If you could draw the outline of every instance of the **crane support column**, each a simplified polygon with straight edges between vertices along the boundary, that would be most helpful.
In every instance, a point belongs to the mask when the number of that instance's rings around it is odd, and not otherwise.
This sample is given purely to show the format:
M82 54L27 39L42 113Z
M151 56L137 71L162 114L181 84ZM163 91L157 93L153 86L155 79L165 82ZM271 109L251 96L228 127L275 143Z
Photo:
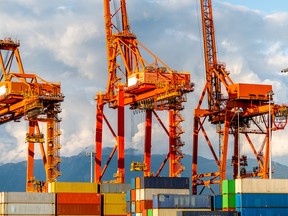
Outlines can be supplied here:
M144 159L144 164L146 165L146 169L144 172L144 176L150 176L151 174L151 150L152 132L152 110L148 109L150 110L146 110L146 119L145 134Z

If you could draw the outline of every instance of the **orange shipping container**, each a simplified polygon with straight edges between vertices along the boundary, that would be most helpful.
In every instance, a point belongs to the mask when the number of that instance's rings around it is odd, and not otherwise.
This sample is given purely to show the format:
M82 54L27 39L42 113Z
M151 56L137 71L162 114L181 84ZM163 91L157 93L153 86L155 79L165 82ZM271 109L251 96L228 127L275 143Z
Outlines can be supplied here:
M101 204L57 204L57 215L101 215Z
M141 213L141 201L136 201L136 213Z
M141 181L140 177L137 177L136 180L136 189L140 189L141 187Z
M57 203L60 204L101 204L101 194L91 193L58 193L57 196Z
M136 201L136 190L134 189L130 191L131 195L131 201Z

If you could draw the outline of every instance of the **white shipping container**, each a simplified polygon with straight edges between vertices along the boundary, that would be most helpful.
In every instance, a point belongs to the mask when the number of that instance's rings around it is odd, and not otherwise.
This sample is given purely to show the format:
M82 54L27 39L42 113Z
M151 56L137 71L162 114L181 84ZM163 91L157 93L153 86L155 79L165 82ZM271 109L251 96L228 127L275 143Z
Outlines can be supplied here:
M238 193L279 193L281 194L288 193L288 179L236 179L235 182L235 192Z
M153 216L177 216L177 212L180 211L211 211L211 209L153 209Z
M169 194L186 195L190 195L190 190L188 189L161 189L151 188L148 188L144 189L139 189L141 190L140 195L141 195L140 200L153 200L153 195L164 194ZM137 197L137 194L136 195Z
M12 203L10 204L0 204L2 205L1 207L2 211L1 214L16 215L55 215L56 208L54 207L57 205L53 204L23 204L25 203L17 204Z
M1 192L0 195L0 199L1 203L18 203L16 204L23 203L27 204L29 203L33 203L53 204L55 203L55 199L56 195L53 193L41 193L23 192Z
M136 201L140 201L141 199L141 190L143 189L136 189Z

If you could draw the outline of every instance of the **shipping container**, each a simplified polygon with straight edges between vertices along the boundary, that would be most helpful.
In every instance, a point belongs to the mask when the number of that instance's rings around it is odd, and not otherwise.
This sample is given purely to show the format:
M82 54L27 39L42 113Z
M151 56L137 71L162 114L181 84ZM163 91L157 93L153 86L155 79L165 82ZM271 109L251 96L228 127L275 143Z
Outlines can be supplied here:
M128 190L126 192L126 202L130 202L131 200L131 192L132 191Z
M48 192L53 193L99 193L98 186L99 188L99 185L94 183L82 182L53 182L48 184Z
M131 189L136 189L136 179L135 178L131 178Z
M188 209L184 209L178 208L180 209L153 209L153 216L177 216L177 212L182 211L203 211L203 209L192 209L194 210Z
M186 208L192 209L196 208L197 209L206 209L211 211L211 207L212 203L211 196L205 195L196 195L192 196L188 195L184 195L164 194L160 194L158 195L154 195L153 198L153 209L163 209L161 208L168 209L172 209L177 208L188 209Z
M178 211L177 214L177 216L237 216L238 214L238 212L236 211L231 211L227 212L223 211L201 211L197 212L193 211Z
M153 200L153 195L162 194L175 194L184 195L188 195L190 194L190 190L188 189L176 189L178 190L172 189L167 189L159 188L161 189L155 188L147 188L145 189L141 189L140 194L140 200Z
M132 189L130 192L131 196L131 201L136 201L136 189Z
M127 213L131 213L131 202L127 202L126 205L126 211Z
M139 200L140 201L136 201L136 213L140 213L141 211L141 201Z
M0 196L1 203L15 203L19 204L22 203L26 204L31 203L37 203L50 204L54 204L55 202L55 194L53 193L40 193L22 192L2 192L1 191Z
M141 212L146 209L152 209L153 207L153 200L141 200L140 203L140 210Z
M288 194L236 194L236 207L251 208L259 207L260 208L288 208Z
M183 189L189 189L189 178L183 177L176 178L168 177L145 177L141 176L143 177L137 177L140 178L140 188L158 188ZM136 188L137 186L137 178L136 180Z
M100 185L100 191L103 193L121 193L126 192L126 191L131 189L131 185L129 184L118 184L108 183L104 183Z
M136 200L135 202L131 202L131 213L136 213Z
M127 214L126 209L126 203L124 204L104 204L103 207L103 214L106 215L112 216L113 215L125 215Z
M5 215L54 215L55 213L56 205L54 204L44 204L18 203L7 203L3 204L2 202L1 207L1 212L0 214Z
M135 181L136 185L136 189L140 189L141 187L141 181L140 177L136 177Z
M102 209L100 204L96 205L98 204L57 204L57 215L95 215L101 215L101 209Z
M235 180L223 180L222 183L222 194L234 194L235 192Z
M222 200L222 195L215 195L213 198L213 209L216 210L222 210L222 204L223 198Z
M141 189L136 189L136 201L139 200L141 200Z
M288 208L239 208L235 209L240 213L241 216L284 216L288 215Z
M153 216L153 209L146 209L142 211L142 216Z
M222 206L223 210L225 208L235 208L236 206L236 194L226 194L222 195Z
M287 194L288 192L288 179L250 179L246 178L248 179L236 179L235 182L236 189L236 193L275 193L273 194L280 193Z
M101 194L93 193L57 193L57 204L101 204Z
M126 194L124 193L103 193L103 201L104 205L107 204L126 204Z

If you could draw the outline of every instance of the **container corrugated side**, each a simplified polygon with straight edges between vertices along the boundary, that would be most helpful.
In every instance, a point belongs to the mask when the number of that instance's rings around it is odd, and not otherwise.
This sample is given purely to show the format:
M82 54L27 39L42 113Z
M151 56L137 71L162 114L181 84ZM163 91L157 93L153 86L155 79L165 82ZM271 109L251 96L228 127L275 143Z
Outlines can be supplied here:
M142 216L153 216L153 209L146 209L142 211Z
M103 207L103 211L104 215L125 215L127 214L126 209L126 203L124 204L104 204Z
M231 194L235 193L235 180L223 180L222 183L222 194Z
M1 203L25 203L25 204L29 203L50 204L54 204L55 202L55 194L53 193L40 193L22 192L2 192L1 195Z
M248 179L236 179L235 182L236 189L236 193L276 193L288 193L288 179L250 179L246 178Z
M191 195L193 196L188 195L184 195L164 194L160 194L158 195L154 195L153 198L153 208L159 209L166 208L170 209L179 208L188 209L186 208L193 209L206 209L211 211L211 209L212 201L211 196L205 195Z
M104 205L107 204L125 204L126 202L126 194L124 193L103 193L102 196L103 194L103 199Z
M236 194L223 194L222 197L222 206L223 210L225 208L235 208L236 206Z
M288 208L288 194L236 194L236 207L251 208L257 208L255 207L264 208Z
M101 194L93 193L57 193L57 204L101 204Z
M70 214L77 215L101 215L101 204L63 204L58 204L57 207L57 215L72 215Z
M215 195L213 199L214 207L213 205L214 210L222 210L222 204L223 200L222 195Z
M100 189L102 193L119 193L126 192L126 191L131 189L131 185L129 184L119 184L107 183L103 183L100 185Z
M131 192L132 191L128 190L126 192L126 202L130 202L131 200Z
M53 182L48 184L48 192L57 193L98 193L98 184L85 182Z
M177 212L182 211L203 211L203 209L192 209L194 210L188 209L184 209L178 208L180 209L153 209L153 216L177 216Z
M156 188L183 189L189 189L189 178L183 177L179 177L175 178L171 177L145 177L141 176L140 179L140 187L141 189L146 188Z
M177 214L177 216L237 216L238 214L238 212L236 211L201 211L197 212L193 211L178 211Z
M241 216L284 216L288 215L288 208L239 208L235 209L240 213Z
M131 184L131 189L136 189L136 178L131 178L131 182L130 180Z
M140 200L153 200L153 195L162 194L175 194L184 195L188 195L190 194L190 190L188 189L176 189L178 190L172 189L167 189L151 188L147 188L145 189L141 189L140 195Z
M30 204L32 203L27 204L23 203L19 204L15 203L8 203L10 204L5 203L7 204L2 204L2 214L7 215L44 215L54 215L55 213L56 205L54 204Z

